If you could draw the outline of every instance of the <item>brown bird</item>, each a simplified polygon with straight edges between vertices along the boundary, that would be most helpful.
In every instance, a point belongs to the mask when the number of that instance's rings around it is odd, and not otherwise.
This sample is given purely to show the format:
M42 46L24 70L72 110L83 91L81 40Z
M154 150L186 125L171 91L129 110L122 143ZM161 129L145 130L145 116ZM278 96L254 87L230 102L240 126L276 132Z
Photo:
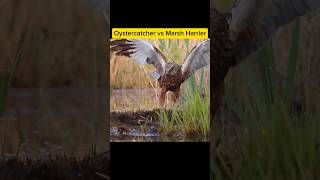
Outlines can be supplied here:
M210 45L211 52L210 54L212 63L213 73L211 73L213 84L212 82L213 94L213 103L211 107L212 116L211 121L213 121L216 113L219 109L223 95L224 87L224 79L230 69L237 65L262 46L280 27L305 14L320 9L320 0L236 0L233 8L230 13L222 13L215 9L213 1L212 2L210 10L211 15L210 20Z
M210 63L210 41L208 40L202 42L196 45L191 51L185 59L184 63L181 66L173 62L169 62L159 49L147 42L139 39L134 39L130 40L126 39L122 39L118 40L114 40L110 42L111 46L111 52L115 52L116 55L122 56L126 56L131 58L137 63L141 65L147 63L152 65L156 68L155 72L148 74L158 80L161 89L159 101L162 106L165 100L166 94L169 90L173 92L172 99L173 102L176 102L179 96L180 92L180 88L181 84L187 80L190 76L198 70L204 67Z

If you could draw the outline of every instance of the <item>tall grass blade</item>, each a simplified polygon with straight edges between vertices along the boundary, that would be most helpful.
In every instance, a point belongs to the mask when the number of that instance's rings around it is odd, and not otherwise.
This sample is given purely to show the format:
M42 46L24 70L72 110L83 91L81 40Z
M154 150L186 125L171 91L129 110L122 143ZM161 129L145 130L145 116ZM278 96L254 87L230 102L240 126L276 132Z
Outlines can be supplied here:
M21 59L21 56L23 48L23 44L25 40L26 34L27 36L27 31L24 31L19 42L17 50L15 57L14 62L8 66L5 72L3 79L1 79L0 84L1 85L0 90L0 115L1 117L5 109L6 98L7 98L9 90L11 86L13 77L15 70Z
M292 102L293 88L296 71L297 64L299 56L299 52L300 34L300 21L299 19L295 21L292 32L291 43L291 47L288 65L287 67L287 71L285 85L285 95L287 107Z
M266 45L259 53L258 58L259 56L259 61L260 75L261 77L264 94L264 99L268 104L272 104L277 95L276 96L277 90L275 62L273 53L272 40L268 41Z

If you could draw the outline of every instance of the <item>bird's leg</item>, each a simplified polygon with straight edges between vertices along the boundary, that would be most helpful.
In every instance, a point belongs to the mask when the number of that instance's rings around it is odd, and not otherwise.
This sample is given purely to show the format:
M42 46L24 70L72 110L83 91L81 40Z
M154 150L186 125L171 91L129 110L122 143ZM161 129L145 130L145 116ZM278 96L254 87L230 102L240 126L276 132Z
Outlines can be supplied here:
M171 100L174 102L172 103L176 103L176 102L179 97L180 92L180 88L181 87L177 88L174 92L171 97Z
M162 87L160 93L159 102L160 100L160 106L163 106L165 101L167 89L164 87Z

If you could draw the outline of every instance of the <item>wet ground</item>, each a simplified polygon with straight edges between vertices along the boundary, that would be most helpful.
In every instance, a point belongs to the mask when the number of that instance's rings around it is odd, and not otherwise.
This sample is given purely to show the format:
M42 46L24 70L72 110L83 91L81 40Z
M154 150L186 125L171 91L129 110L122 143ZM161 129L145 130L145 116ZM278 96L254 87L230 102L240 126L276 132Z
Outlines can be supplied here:
M100 180L105 179L110 180L110 154L108 152L97 155L88 157L77 158L73 157L60 156L50 157L47 159L30 159L22 160L19 158L0 159L0 179L3 180L55 180Z
M110 135L111 142L175 142L198 141L203 141L202 137L192 136L186 137L180 132L174 131L176 132L170 132L162 131L160 127L158 118L157 117L157 113L160 109L156 109L151 111L126 112L113 112L110 114L111 120L111 124ZM170 113L169 109L167 113Z
M122 89L114 90L111 97L110 130L110 139L112 142L139 141L162 141L159 130L159 123L156 112L159 107L157 97L159 90L154 90L150 88L144 89Z
M117 90L113 90L111 98L110 128L110 142L144 142L179 141L204 141L198 137L191 137L185 138L181 132L165 133L161 131L158 117L157 112L159 112L160 106L159 106L157 94L159 93L159 90L147 89L121 89ZM172 105L169 99L168 100L169 95L168 94L165 107L170 114L170 108Z
M138 112L124 113L119 113L113 112L110 114L111 124L110 134L111 136L111 141L155 141L159 140L159 133L157 129L159 128L159 124L156 120L155 122L156 114L154 111L142 111Z
M133 142L135 141L140 142L145 142L178 141L185 141L181 133L176 133L169 136L164 136L160 129L159 122L157 115L158 109L151 111L125 112L118 113L114 112L110 113L111 119L111 127L110 131L111 135L111 141L122 142L130 141Z
M77 88L62 87L64 88L37 89L39 88L14 88L10 90L6 105L5 111L0 120L0 149L1 155L7 157L19 155L19 157L40 157L44 158L49 155L53 156L61 154L76 157L82 157L93 152L103 152L107 151L107 128L105 116L105 106L106 94L105 90L98 90L94 91Z

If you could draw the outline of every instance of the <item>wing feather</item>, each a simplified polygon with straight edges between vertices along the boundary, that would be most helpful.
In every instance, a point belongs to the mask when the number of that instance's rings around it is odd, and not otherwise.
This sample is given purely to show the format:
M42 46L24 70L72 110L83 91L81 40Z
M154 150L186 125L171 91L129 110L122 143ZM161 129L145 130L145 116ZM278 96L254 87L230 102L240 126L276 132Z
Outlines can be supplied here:
M115 52L116 54L117 55L122 56L126 56L132 58L137 64L142 65L146 64L147 63L153 65L161 75L164 71L164 69L166 62L165 57L160 51L160 50L153 46L149 43L145 41L138 39L129 40L125 39L120 39L122 40L114 40L110 42L111 46L111 52Z
M182 70L184 79L184 81L186 80L194 73L199 69L200 69L210 64L210 40L206 40L206 41L200 43L195 46L188 55L185 60L185 61L182 66Z

